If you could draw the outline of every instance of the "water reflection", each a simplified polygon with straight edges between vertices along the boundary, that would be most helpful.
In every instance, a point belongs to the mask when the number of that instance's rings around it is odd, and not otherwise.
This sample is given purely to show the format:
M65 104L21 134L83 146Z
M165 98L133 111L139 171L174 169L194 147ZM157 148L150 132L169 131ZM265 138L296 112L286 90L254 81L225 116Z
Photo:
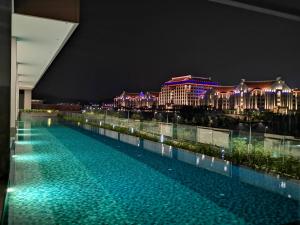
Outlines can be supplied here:
M41 134L37 133L18 133L15 135L20 136L38 136Z
M217 158L202 154L196 153L181 149L177 149L165 144L151 141L147 140L140 140L139 138L125 134L119 134L114 131L106 130L103 132L105 136L106 136L123 142L146 150L160 155L163 157L171 158L203 169L208 170L221 175L237 179L244 183L250 184L254 186L268 190L282 195L288 198L292 198L296 200L300 200L300 185L292 180L284 179L279 176L275 177L263 172L258 172L248 168L235 166L229 161L222 159ZM87 128L90 130L92 128ZM96 131L97 133L101 133Z
M50 127L52 123L52 119L50 118L48 118L47 123L48 127Z

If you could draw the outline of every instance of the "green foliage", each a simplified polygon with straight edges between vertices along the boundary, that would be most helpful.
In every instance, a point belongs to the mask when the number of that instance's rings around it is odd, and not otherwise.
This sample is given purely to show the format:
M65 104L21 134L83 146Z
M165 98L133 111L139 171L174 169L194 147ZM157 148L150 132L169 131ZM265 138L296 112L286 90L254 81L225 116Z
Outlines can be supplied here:
M133 113L131 117L131 119L138 120L142 120L142 116L138 113Z
M42 109L41 109L20 109L20 112L31 113L56 113L60 111L56 110Z
M232 153L230 158L233 163L240 165L244 165L255 169L272 173L276 174L280 174L284 176L293 178L300 179L300 159L295 157L291 155L285 156L287 155L272 156L272 152L265 149L262 142L255 142L252 146L248 146L247 142L242 139L234 139L232 142Z

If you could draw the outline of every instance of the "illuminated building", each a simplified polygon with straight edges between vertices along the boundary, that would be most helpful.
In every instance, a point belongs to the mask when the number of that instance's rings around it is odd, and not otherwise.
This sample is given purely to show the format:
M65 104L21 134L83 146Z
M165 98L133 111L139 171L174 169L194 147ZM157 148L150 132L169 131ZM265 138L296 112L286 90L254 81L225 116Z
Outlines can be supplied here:
M193 106L199 106L205 104L205 96L206 92L214 87L218 86L218 83L211 81L211 78L199 77L195 77L191 75L184 76L174 77L172 79L164 83L161 88L161 92L159 94L159 105L168 108L172 108L178 106L182 106L186 105Z
M123 91L121 95L114 98L114 107L119 108L139 109L149 109L153 108L157 106L158 96L158 92L149 92L143 93L145 92L135 93L130 93Z
M206 102L207 103L206 105L216 109L226 110L234 108L234 86L218 86L208 91L207 92L205 96Z
M287 111L294 110L293 105L293 92L291 88L279 77L275 80L265 81L249 81L241 80L241 83L236 87L235 91L235 105L234 109L238 112L241 112L246 109L263 110L281 113L286 113Z
M300 92L298 89L291 89L279 76L276 80L254 81L247 81L243 78L237 86L222 86L215 82L212 82L210 78L194 77L190 75L185 76L175 77L163 84L159 96L159 105L167 109L177 107L188 105L189 106L208 106L215 109L222 110L233 110L237 113L243 112L246 110L260 110L269 111L277 113L286 113L290 111L294 111L299 110Z
M295 89L294 91L293 89L293 108L296 110L300 110L300 91L299 89Z

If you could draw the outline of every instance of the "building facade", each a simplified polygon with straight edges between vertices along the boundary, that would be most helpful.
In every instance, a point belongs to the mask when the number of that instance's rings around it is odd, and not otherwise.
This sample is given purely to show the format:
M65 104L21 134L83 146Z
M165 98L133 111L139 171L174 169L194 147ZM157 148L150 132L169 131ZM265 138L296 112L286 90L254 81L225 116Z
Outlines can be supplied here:
M166 109L183 106L208 106L215 109L222 110L233 110L237 113L241 113L247 110L269 111L276 113L285 113L299 110L300 100L300 90L290 88L280 76L276 80L254 81L247 81L243 78L240 83L234 86L222 86L215 82L212 82L210 78L196 77L189 75L186 76L174 77L162 85L159 95L159 105Z
M161 92L159 94L159 105L168 108L172 108L178 106L178 107L183 106L199 106L205 104L205 95L209 89L210 90L219 85L218 83L211 81L211 78L201 77L195 77L191 75L184 76L174 77L172 79L164 83L161 88Z
M158 97L159 93L157 92L150 92L130 93L123 91L121 95L114 98L114 107L117 108L136 109L151 109L156 107L158 102Z

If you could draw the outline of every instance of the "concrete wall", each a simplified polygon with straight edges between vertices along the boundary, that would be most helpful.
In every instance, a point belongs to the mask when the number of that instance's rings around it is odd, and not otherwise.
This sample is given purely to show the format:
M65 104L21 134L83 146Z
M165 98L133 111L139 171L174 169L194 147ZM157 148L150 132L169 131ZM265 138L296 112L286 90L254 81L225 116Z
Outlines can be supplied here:
M222 147L229 148L230 138L230 132L229 130L221 129L206 128L202 127L198 127L197 130L197 142L211 144Z
M10 97L11 67L11 0L1 0L0 3L0 60L0 123L0 184L2 188L0 186L0 216L2 209L5 192L2 192L6 189L6 185L9 171L9 153L10 131Z

